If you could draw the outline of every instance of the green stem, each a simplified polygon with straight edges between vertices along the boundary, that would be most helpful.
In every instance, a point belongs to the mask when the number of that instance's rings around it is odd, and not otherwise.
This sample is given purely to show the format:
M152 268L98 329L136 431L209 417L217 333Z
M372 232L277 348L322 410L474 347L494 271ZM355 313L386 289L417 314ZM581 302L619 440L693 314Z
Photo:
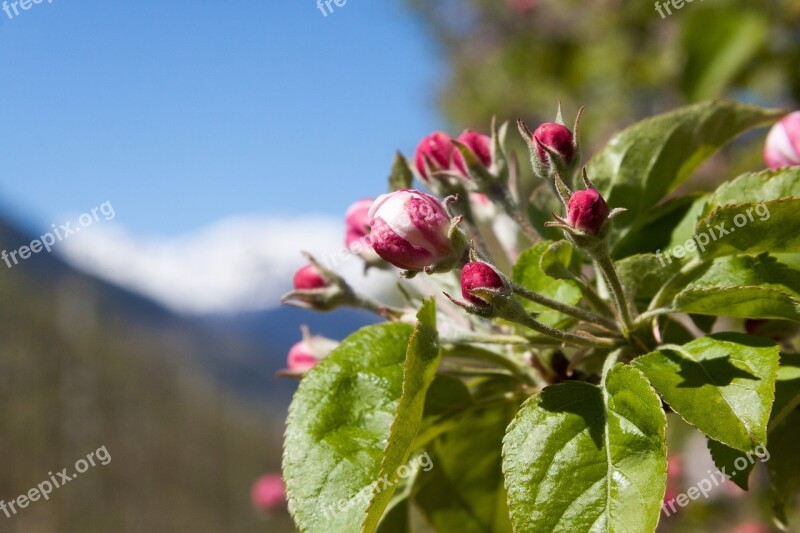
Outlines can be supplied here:
M569 332L551 327L537 321L531 316L527 314L520 314L515 320L539 333L558 339L564 342L581 346L612 348L618 346L618 342L613 339L596 337L588 334L581 334Z
M458 335L441 339L441 344L476 344L527 345L531 344L530 340L522 336L491 334L486 335L478 334L458 334Z
M607 246L604 242L601 248L592 254L597 266L602 273L606 282L617 312L618 318L621 324L623 334L627 339L632 326L631 307L618 273L614 264L609 255Z
M667 308L659 308L657 309L649 310L641 314L634 320L633 329L636 330L640 328L645 325L645 323L652 319L662 315L674 313L677 312L673 309Z
M536 303L540 304L555 310L591 323L602 326L612 331L619 331L618 325L615 322L590 311L582 309L578 307L562 303L530 290L513 282L511 284L512 289L516 294Z

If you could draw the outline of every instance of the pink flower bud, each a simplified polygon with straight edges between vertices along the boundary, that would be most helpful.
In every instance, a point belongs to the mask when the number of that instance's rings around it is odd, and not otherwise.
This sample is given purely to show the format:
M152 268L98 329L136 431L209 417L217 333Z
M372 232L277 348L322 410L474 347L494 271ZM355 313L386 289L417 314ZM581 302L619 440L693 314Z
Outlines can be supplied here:
M298 291L325 288L328 284L316 266L309 264L299 269L295 274L293 279L294 289Z
M556 123L542 123L534 132L533 136L536 142L536 146L538 155L543 164L548 165L549 163L547 153L540 144L559 154L566 165L571 164L575 151L573 135L567 127Z
M382 262L373 249L369 238L370 226L369 210L375 200L371 198L365 198L356 202L349 207L345 215L345 225L346 229L345 238L346 245L350 251L360 256L370 264L376 264Z
M290 371L300 373L306 372L312 368L318 363L318 359L314 354L309 344L305 341L302 341L295 344L289 351L287 359L287 366Z
M597 235L604 223L607 219L610 211L604 199L596 189L576 190L569 200L567 209L568 213L568 223L574 228L582 230Z
M417 271L453 256L456 251L448 236L451 221L442 204L433 196L411 189L402 189L380 196L374 203L370 210L371 224L370 239L376 253L386 261L399 268Z
M793 166L800 165L800 111L789 114L772 127L767 137L764 150L764 160L768 168L775 169Z
M283 507L286 501L285 490L285 486L279 474L265 474L255 481L251 489L251 501L255 508L266 511L271 511Z
M489 168L492 164L492 145L491 138L487 136L477 132L467 130L458 137L457 140L468 147L484 167ZM465 162L460 152L456 149L454 153L453 162L456 170L465 177L469 177Z
M461 279L462 295L464 299L477 306L485 307L490 304L482 299L470 293L471 290L482 288L493 289L501 289L504 285L503 281L493 268L486 263L476 262L469 262L462 268Z
M417 147L415 155L415 166L420 177L423 181L427 181L431 178L430 174L434 172L450 169L453 163L454 152L456 149L450 136L442 132L436 132L424 138Z

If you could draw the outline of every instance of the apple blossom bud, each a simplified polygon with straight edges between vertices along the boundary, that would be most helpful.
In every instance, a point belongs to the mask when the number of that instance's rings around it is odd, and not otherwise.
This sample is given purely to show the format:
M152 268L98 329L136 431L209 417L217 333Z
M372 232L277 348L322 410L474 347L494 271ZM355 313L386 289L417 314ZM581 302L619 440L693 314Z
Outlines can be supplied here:
M315 265L309 264L299 269L295 274L293 279L294 289L297 291L318 289L327 287L329 285Z
M789 114L772 127L767 137L764 150L764 160L768 168L773 169L777 169L792 166L800 165L800 111Z
M545 147L551 151L559 154L564 166L568 167L572 164L575 151L574 137L571 131L565 126L555 123L544 123L537 127L533 135L536 142L536 148L540 160L545 166L549 165L548 152L542 147Z
M475 156L478 161L487 169L492 166L492 141L490 137L477 132L467 130L456 139L458 141L469 148ZM465 177L469 176L465 161L460 152L456 150L453 157L453 163L456 170Z
M604 199L596 189L576 190L569 199L567 207L569 225L575 228L597 235L609 216L610 210Z
M348 249L353 253L362 257L369 266L379 266L385 264L373 249L369 238L370 226L369 210L374 201L372 198L365 198L356 202L349 207L345 215L345 243Z
M288 354L287 361L287 367L290 371L300 373L306 372L315 366L319 359L312 353L311 348L306 341L301 341L292 346Z
M462 253L466 244L450 236L452 221L439 200L432 196L413 189L402 189L380 196L370 208L370 240L375 251L386 261L397 267L413 272L440 265L452 260Z
M450 136L442 132L436 132L424 138L417 147L415 155L415 165L420 178L427 183L431 178L431 174L438 171L449 170L453 164L455 147Z
M483 288L488 289L500 289L504 287L504 282L494 269L486 263L478 262L470 262L463 267L461 275L461 281L462 295L464 299L473 304L480 307L486 307L490 304L481 298L470 293L471 290Z
M272 511L280 508L284 506L286 501L285 490L285 484L279 474L265 474L255 481L251 489L251 499L252 503L256 509L266 511Z

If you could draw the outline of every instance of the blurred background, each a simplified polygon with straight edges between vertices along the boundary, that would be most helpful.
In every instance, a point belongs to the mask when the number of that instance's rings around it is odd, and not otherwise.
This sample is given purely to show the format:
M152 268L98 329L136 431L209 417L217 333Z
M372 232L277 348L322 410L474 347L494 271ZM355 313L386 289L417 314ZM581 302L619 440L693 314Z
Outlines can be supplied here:
M652 2L544 0L433 0L349 1L327 12L311 0L272 2L117 2L50 0L22 8L17 1L0 5L0 250L14 251L49 232L61 235L51 250L0 265L0 499L10 501L104 445L111 458L9 518L0 513L0 531L293 531L286 513L254 510L249 488L261 474L279 470L284 415L296 383L274 379L305 323L312 332L336 339L373 320L371 316L342 310L325 316L278 306L305 249L329 259L344 249L343 213L354 200L383 193L395 149L410 156L420 137L434 130L487 129L490 119L553 120L559 100L568 116L587 105L583 137L588 153L633 119L720 95L771 106L800 108L800 4L795 0L719 0L689 3L662 18ZM769 503L766 495L745 507L734 489L663 520L663 531L767 531ZM747 149L715 157L686 188L707 189L745 169L759 168L761 135L739 140ZM686 453L675 461L673 484L692 484L692 476L704 476L711 457L676 420L672 437ZM347 278L366 291L380 291L392 277L364 276L357 257L337 264Z

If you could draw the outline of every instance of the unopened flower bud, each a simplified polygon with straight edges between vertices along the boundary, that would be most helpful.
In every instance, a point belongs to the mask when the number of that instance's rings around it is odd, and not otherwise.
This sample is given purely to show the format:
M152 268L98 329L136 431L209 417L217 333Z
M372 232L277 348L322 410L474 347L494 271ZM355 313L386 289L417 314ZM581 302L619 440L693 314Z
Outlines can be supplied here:
M572 195L569 200L567 208L569 225L577 229L585 231L592 234L597 235L609 216L610 210L604 199L596 189L576 190Z
M311 352L311 348L305 341L301 341L292 346L288 354L287 361L287 366L290 371L300 373L306 372L315 366L318 361L317 357Z
M487 307L490 303L479 297L474 295L470 291L477 289L501 289L505 286L502 279L492 267L485 263L479 262L470 262L463 267L461 275L461 281L462 295L464 299L473 304L480 307Z
M286 501L285 488L284 482L279 474L265 474L255 481L251 489L251 500L254 507L259 510L266 511L272 511L283 507Z
M565 126L555 123L544 123L539 126L533 134L539 158L543 165L548 166L549 162L548 152L544 147L558 155L564 167L571 167L575 153L575 142L572 132Z
M345 215L345 225L346 229L345 238L345 244L351 252L360 256L366 261L368 265L375 266L382 264L380 257L374 252L369 238L370 226L369 210L375 200L371 198L365 198L356 202L349 207Z
M469 148L475 156L479 163L488 169L492 166L493 161L492 156L492 141L490 137L477 132L467 130L456 139L458 141ZM453 157L453 163L456 170L465 177L469 176L465 161L460 152L456 150Z
M415 155L415 165L420 178L427 183L432 178L431 174L438 171L449 170L453 164L455 147L450 136L442 132L436 132L422 139L417 147Z
M289 351L287 358L287 368L289 374L303 374L315 366L322 359L335 349L339 344L337 341L320 336L312 335L305 326L303 329L303 340L293 345Z
M764 150L764 161L768 168L775 169L793 166L800 165L800 111L789 114L772 127L767 137Z
M466 243L458 230L451 232L452 222L442 204L433 196L411 189L402 189L380 196L370 208L370 240L375 251L386 261L397 267L413 272L438 268L452 268L452 264L465 249Z
M309 264L299 269L295 274L293 279L293 283L295 291L320 289L328 286L328 284L317 267L312 264Z

